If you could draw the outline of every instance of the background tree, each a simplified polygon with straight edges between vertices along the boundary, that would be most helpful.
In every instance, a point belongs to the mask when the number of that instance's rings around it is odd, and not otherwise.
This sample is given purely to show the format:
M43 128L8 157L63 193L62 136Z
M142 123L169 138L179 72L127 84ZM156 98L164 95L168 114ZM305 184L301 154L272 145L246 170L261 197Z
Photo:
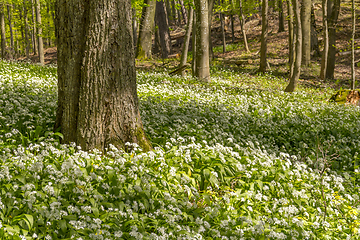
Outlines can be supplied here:
M321 65L320 74L320 79L325 80L326 74L327 65L328 57L329 44L328 29L328 25L327 16L328 12L327 8L328 4L328 0L322 0L322 6L323 24L323 30L324 38L323 36L324 47L322 55Z
M239 16L241 32L243 37L244 44L246 52L250 52L248 45L246 33L245 26L245 18L242 4L242 0L238 0L239 2Z
M355 0L352 0L351 16L352 18L352 25L351 44L351 89L354 90L355 90L356 81L355 76L356 76L355 69L355 39L356 25L355 4Z
M136 58L142 59L151 58L152 56L152 38L154 25L154 21L156 6L156 1L152 0L144 0L144 5L142 11L140 22L138 40L136 50Z
M64 136L63 143L75 142L86 150L97 148L102 151L111 144L120 148L124 148L126 142L136 142L145 150L149 150L150 146L144 132L139 112L136 85L135 66L132 37L131 16L131 5L129 0L106 0L85 2L81 0L56 0L56 17L58 45L58 108L55 128L61 127L61 131Z
M285 24L283 8L283 2L282 0L278 0L278 13L279 23L278 32L284 32L285 30Z
M189 10L187 15L188 17L186 31L186 33L184 37L184 41L182 49L182 51L179 68L183 70L181 70L181 75L184 76L185 74L185 69L184 67L187 63L187 59L189 46L191 35L192 30L193 20L194 11L192 6L189 6Z
M161 49L161 55L163 59L168 58L168 56L171 52L171 40L170 36L168 19L166 9L165 2L163 0L159 1L156 1L156 11L155 18L157 27L158 25L158 30Z
M329 34L328 36L329 40L329 44L328 57L326 71L326 78L329 79L334 79L334 73L336 57L336 24L337 22L340 9L340 0L329 0L327 1L328 19L328 30Z
M36 18L37 26L37 31L38 37L37 35L38 44L38 48L39 58L40 64L44 64L44 54L43 41L42 34L41 17L41 13L40 8L41 10L40 1L41 0L35 0L36 8Z
M209 57L209 33L210 33L209 29L208 4L208 0L195 0L195 10L196 20L195 24L196 32L195 30L196 38L196 56L194 56L195 60L195 77L202 81L209 82L210 80Z
M302 42L302 62L304 66L308 66L310 65L311 55L311 0L303 0L302 3L301 12Z
M262 0L262 25L261 40L260 59L260 66L259 70L260 72L264 72L266 71L267 63L267 46L268 26L268 0Z
M292 0L292 1L294 16L295 22L294 20L295 25L294 29L295 33L295 37L293 43L294 45L295 43L295 48L294 57L293 55L294 61L292 75L290 75L290 81L288 85L285 90L285 92L293 92L295 89L300 76L301 69L302 51L302 28L301 23L300 10L299 1L297 0Z
M1 39L1 56L3 59L6 58L6 37L5 22L5 18L4 7L3 3L0 2L0 21Z

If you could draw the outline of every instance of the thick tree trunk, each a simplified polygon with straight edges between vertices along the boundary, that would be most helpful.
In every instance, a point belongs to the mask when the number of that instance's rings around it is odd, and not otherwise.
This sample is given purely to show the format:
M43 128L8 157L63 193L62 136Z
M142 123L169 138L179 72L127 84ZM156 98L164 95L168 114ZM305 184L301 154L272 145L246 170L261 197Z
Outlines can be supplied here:
M32 8L32 34L33 48L33 52L35 56L37 53L38 44L37 41L37 37L36 24L35 19L34 0L31 0Z
M24 0L23 3L24 19L25 35L25 39L26 57L29 58L30 46L29 38L28 27L27 10L27 5L26 0Z
M268 0L262 0L262 26L261 41L260 60L260 66L259 70L260 72L264 72L266 71L267 63L267 46L268 26Z
M185 37L184 35L184 40L182 49L182 53L180 63L179 68L181 68L186 65L189 46L191 36L193 21L193 7L189 6L188 21L186 32ZM184 68L181 72L181 76L185 76L185 70Z
M4 6L1 2L0 4L0 21L1 39L1 56L4 60L6 57L6 43L5 20Z
M196 28L196 60L195 75L198 79L202 81L209 82L210 80L209 57L209 23L208 0L195 0Z
M154 21L156 6L156 1L150 0L145 0L144 3L145 5L142 10L142 14L140 22L140 26L138 39L136 53L136 58L140 59L144 59L151 58L152 56L151 52L152 46L152 37L153 33Z
M36 6L36 21L38 26L37 30L38 36L38 48L39 58L40 64L44 64L44 52L43 43L42 32L41 21L40 4L40 0L35 0Z
M243 38L245 48L246 52L250 52L248 45L246 33L245 28L245 17L243 13L242 0L239 0L239 15L241 31Z
M311 8L311 0L303 0L301 11L301 15L302 35L302 63L305 67L310 65L311 55Z
M156 1L156 15L155 17L157 26L158 26L159 35L159 39L161 48L161 55L163 59L168 58L168 56L171 52L171 41L169 29L169 24L167 20L167 15L165 3L163 0L159 1Z
M145 150L149 150L150 146L145 136L139 113L135 71L135 66L132 37L131 16L131 5L129 0L108 0L84 2L80 0L56 0L56 16L58 47L58 75L59 81L58 88L59 94L56 128L61 126L61 131L64 137L63 143L75 142L85 150L96 149L103 151L111 145L120 148L125 148L125 142L132 142L137 143Z
M329 41L329 47L327 64L326 73L326 78L329 79L334 79L334 74L336 55L336 25L340 9L340 0L331 0L329 1L328 2L328 17L329 15L328 21ZM329 14L330 11L330 16Z
M299 1L297 0L292 0L294 16L295 20L295 26L294 30L296 31L295 45L295 49L294 58L295 58L293 74L292 75L289 83L285 90L285 92L293 92L295 89L300 76L301 69L302 51L302 28L301 23L300 10Z
M278 7L279 21L278 32L284 32L285 30L285 23L283 9L283 4L282 0L278 0Z
M11 7L8 3L7 8L8 18L10 34L10 58L13 58L14 52L15 51L14 48L15 47L14 40L13 29L12 20Z
M355 4L355 0L352 0L352 10L351 8L352 14L352 25L351 44L351 89L354 90L355 90L356 81L355 76L356 76L355 71L355 46L354 48L355 42L355 35L356 27Z

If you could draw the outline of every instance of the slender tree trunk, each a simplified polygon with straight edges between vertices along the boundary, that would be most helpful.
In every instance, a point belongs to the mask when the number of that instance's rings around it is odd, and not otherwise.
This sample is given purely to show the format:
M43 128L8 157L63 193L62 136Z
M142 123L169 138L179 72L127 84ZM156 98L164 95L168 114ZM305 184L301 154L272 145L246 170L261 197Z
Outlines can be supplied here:
M303 0L301 11L302 39L302 63L305 67L310 65L311 55L311 4L311 0Z
M315 57L319 57L320 55L319 45L317 29L315 17L314 8L314 4L312 4L311 13L311 51L313 52L313 56Z
M179 68L182 69L184 65L185 66L187 62L187 58L189 46L191 35L192 28L193 22L193 9L190 5L189 7L188 22L186 30L186 35L185 33L184 40L182 50L181 58ZM185 76L185 70L184 68L181 72L181 76Z
M226 39L224 27L224 17L222 13L220 11L220 15L221 31L222 37L223 53L227 52L226 51ZM220 0L219 1L219 5L221 4Z
M196 62L195 75L198 79L202 81L209 82L210 80L209 57L209 31L208 0L195 0L196 28Z
M241 31L243 37L244 43L245 48L246 52L250 52L248 45L246 33L245 28L245 17L243 13L242 2L242 0L239 0L239 9L240 13L239 15Z
M328 12L330 12L330 16L328 19L329 43L328 60L327 59L326 77L328 79L334 79L334 74L336 55L336 25L340 9L340 0L331 0L329 1L328 2Z
M38 36L38 48L39 58L40 64L44 65L44 50L43 45L42 30L41 23L40 2L39 0L35 0L36 6L36 21L38 26L37 30Z
M215 0L208 0L208 28L209 34L208 32L209 42L209 64L210 66L210 62L214 59L213 46L212 42L211 33L212 23L213 9L215 2Z
M0 21L1 39L1 56L4 60L6 57L6 43L5 20L4 6L3 3L0 3Z
M352 14L352 27L351 46L351 89L354 90L355 90L356 81L355 76L356 78L355 69L355 47L354 49L355 41L356 22L355 7L355 0L352 0L352 10L351 8Z
M296 34L295 43L296 47L295 48L295 52L294 56L295 60L293 73L290 79L290 81L288 85L285 90L285 92L293 92L295 89L300 76L301 69L302 51L302 28L301 23L300 10L299 1L297 0L292 0L293 5L293 9L295 21L295 28Z
M268 0L262 0L262 26L261 41L260 60L260 66L259 70L260 72L264 72L266 71L267 63L267 46L268 26Z
M142 10L142 14L140 22L140 26L136 52L136 58L140 59L144 59L151 58L152 56L151 52L152 46L152 37L153 33L154 21L156 6L156 1L150 0L146 0L144 1L145 5Z
M35 19L34 0L31 0L32 8L32 31L33 47L33 51L35 56L37 53L38 44L37 41L37 37L36 24Z
M156 1L156 13L155 15L156 23L158 27L160 44L161 48L161 54L163 59L168 58L168 56L171 52L171 41L169 29L169 24L167 20L167 16L165 2L162 0L160 1Z
M51 41L50 26L50 18L51 20L50 13L50 9L49 2L47 2L47 28L46 34L47 38L47 47L51 47Z
M58 106L56 124L55 128L60 127L64 138L63 143L75 142L85 150L97 149L103 151L111 145L120 148L125 148L125 142L137 143L145 150L150 150L150 145L144 133L139 111L137 92L131 21L131 4L129 0L104 0L100 1L66 0L56 0L56 17L58 44Z
M25 35L26 54L26 57L29 58L30 46L29 38L28 27L27 10L27 5L26 0L24 0L23 3L24 19Z
M137 22L136 13L136 9L134 6L132 9L132 20L133 26L132 24L133 30L133 41L135 48L135 53L136 51L137 35L138 24Z
M188 18L184 4L184 1L183 0L179 0L179 1L181 8L182 15L185 23L187 26Z
M192 67L192 73L193 77L195 77L196 69L196 44L197 39L196 38L196 15L194 10L193 14L193 18L192 35Z
M283 9L283 4L282 0L278 0L278 9L279 19L279 23L278 32L284 32L285 30L285 23Z
M325 80L325 75L327 66L328 54L329 46L328 27L328 23L327 18L328 10L327 8L328 4L328 0L322 0L323 21L323 26L324 38L323 36L324 47L322 55L321 67L320 74L320 79Z
M12 20L11 7L8 3L7 8L8 18L10 34L10 58L13 58L14 52L14 40L13 29Z
M291 0L287 0L288 16L288 28L289 36L288 34L289 50L289 56L290 72L290 76L292 76L293 72L294 53L294 47L293 49L294 43L293 45L294 37L294 17L292 5Z
M168 20L169 24L172 24L173 23L172 14L170 3L170 2L169 0L165 0L165 3L167 11Z

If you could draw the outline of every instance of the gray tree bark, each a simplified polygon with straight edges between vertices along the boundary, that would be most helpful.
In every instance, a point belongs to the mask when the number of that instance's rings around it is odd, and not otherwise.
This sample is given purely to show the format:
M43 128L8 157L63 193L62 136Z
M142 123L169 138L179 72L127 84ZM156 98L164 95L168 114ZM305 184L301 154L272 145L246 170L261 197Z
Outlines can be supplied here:
M4 7L3 3L0 3L0 21L1 39L1 56L4 60L6 57L6 39L5 22L5 18Z
M327 13L328 15L327 5L328 7L328 0L322 0L323 21L323 29L324 35L323 39L324 43L324 47L322 55L321 67L320 74L320 79L324 80L326 76L325 77L326 72L328 56L329 45L328 28Z
M262 0L262 25L261 40L260 59L260 66L259 70L260 72L264 72L266 71L267 63L267 46L268 26L268 0Z
M43 41L42 34L41 19L40 6L40 2L39 0L35 0L36 6L36 20L37 24L38 44L38 48L39 58L40 64L44 64L44 54Z
M294 16L295 20L295 27L294 29L296 33L294 41L295 41L295 49L294 58L295 58L293 74L292 75L289 83L285 90L285 92L293 92L295 89L300 76L301 69L302 51L302 30L300 12L300 5L298 0L292 0Z
M26 0L24 0L23 3L24 19L25 36L25 45L26 53L26 57L29 58L30 46L29 38L28 27L27 10L27 4Z
M181 68L187 64L187 58L190 40L191 36L193 21L193 17L194 11L192 7L190 5L189 7L188 18L188 22L186 30L186 35L185 33L184 40L182 50L181 58L179 68ZM184 69L181 71L181 75L184 76L185 76L185 69Z
M288 37L288 41L289 45L288 50L289 48L289 57L290 71L290 75L291 77L293 73L294 55L294 43L293 45L294 39L294 17L292 5L291 0L287 0L288 18L288 33L289 31Z
M152 38L154 25L154 21L156 6L156 1L152 0L145 0L144 3L145 5L142 10L142 15L140 21L140 26L138 39L136 51L136 58L140 59L144 59L151 58L152 56L151 49L152 51Z
M64 137L63 143L75 142L85 150L97 149L103 152L110 144L120 148L125 148L125 142L132 142L137 143L145 150L149 150L151 147L144 133L139 113L136 80L131 21L131 4L129 0L104 0L100 1L64 0L56 0L56 17L58 45L58 108L55 128L61 127L61 131Z
M328 0L328 24L329 40L328 61L327 59L326 78L329 79L334 79L334 73L336 57L336 24L337 22L340 9L340 0Z
M310 65L311 57L311 10L311 0L303 0L301 9L301 13L302 37L302 63L305 67Z
M195 0L196 28L196 56L195 75L198 79L202 81L209 82L210 80L209 57L209 19L208 0Z
M156 12L155 17L156 23L158 27L160 44L161 50L161 55L163 59L168 58L168 57L171 52L171 41L169 29L169 25L167 15L165 3L163 0L159 1L156 1Z

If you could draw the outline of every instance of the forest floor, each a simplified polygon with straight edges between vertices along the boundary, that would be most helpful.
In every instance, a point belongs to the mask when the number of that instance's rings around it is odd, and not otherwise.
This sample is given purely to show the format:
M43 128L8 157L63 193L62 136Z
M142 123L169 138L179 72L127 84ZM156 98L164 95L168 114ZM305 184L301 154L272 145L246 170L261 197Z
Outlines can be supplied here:
M214 56L213 65L221 66L229 68L237 72L246 72L250 74L256 74L259 67L261 27L261 18L257 13L248 19L245 26L250 50L249 54L245 50L238 17L234 17L234 41L232 41L231 27L227 25L226 34L227 51L223 53L220 23L218 14L214 14L213 18L212 33L212 37ZM268 71L277 76L281 76L287 78L289 70L288 59L288 33L287 21L285 21L285 31L278 33L278 20L277 13L270 8L269 21L268 48L268 60L270 67ZM323 85L330 86L336 89L341 87L348 88L350 84L351 70L351 60L350 55L342 55L336 54L336 64L334 76L335 79L323 81L319 79L321 56L312 56L310 67L302 67L300 79L300 84L311 85L315 87L319 87ZM177 38L177 40L173 40L173 51L169 59L160 59L159 54L155 54L154 59L147 61L136 61L137 68L147 70L163 68L164 70L169 72L177 66L179 62L181 53L182 38ZM336 42L337 52L350 51L351 21L351 8L344 3L341 8L337 28L337 38ZM323 47L321 5L317 4L315 7L316 22L320 51ZM45 64L57 64L57 56L56 47L45 49ZM173 30L170 35L174 38L184 34L186 25L181 26L183 27L171 26ZM359 30L357 30L355 39L359 41L354 48L360 48L360 34ZM31 55L30 59L33 63L38 62L38 56ZM360 61L360 53L356 53L355 57L355 61ZM356 66L356 75L360 76L360 66ZM23 57L18 60L26 60ZM356 14L359 16L360 11Z

